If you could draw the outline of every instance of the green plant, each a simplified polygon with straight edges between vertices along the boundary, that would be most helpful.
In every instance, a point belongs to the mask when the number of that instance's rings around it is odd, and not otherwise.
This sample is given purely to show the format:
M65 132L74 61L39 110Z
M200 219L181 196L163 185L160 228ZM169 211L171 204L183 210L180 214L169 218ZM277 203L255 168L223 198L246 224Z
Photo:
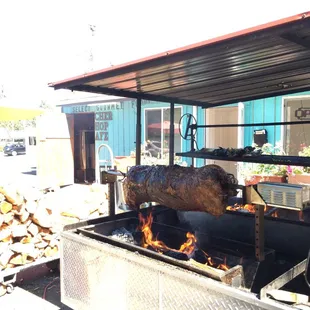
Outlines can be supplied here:
M304 146L300 152L299 151L299 156L304 157L310 157L310 146ZM304 167L299 169L302 169L300 174L306 173L310 173L310 167ZM295 174L297 174L296 172Z
M246 179L247 179L251 176L255 175L268 176L286 176L287 174L287 168L286 166L270 164L250 163L244 163L241 167L240 172L241 176ZM285 153L282 147L282 143L281 142L277 142L274 147L272 144L268 143L264 144L262 147L258 147L254 145L256 149L261 149L262 155L285 155Z

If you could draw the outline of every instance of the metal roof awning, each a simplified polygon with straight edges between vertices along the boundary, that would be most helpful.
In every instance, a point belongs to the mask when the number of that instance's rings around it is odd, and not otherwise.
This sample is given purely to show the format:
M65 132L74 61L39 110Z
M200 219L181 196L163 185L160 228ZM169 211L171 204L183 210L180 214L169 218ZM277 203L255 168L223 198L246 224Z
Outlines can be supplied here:
M310 90L310 12L301 14L213 39L146 58L49 84L53 89L65 89L141 99L211 107L296 92Z

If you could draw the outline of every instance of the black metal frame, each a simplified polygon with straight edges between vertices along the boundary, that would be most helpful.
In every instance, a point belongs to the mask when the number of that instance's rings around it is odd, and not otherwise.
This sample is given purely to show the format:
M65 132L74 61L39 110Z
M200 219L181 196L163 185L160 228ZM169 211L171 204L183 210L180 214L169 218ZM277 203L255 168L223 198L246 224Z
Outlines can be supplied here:
M140 165L141 163L141 125L141 99L138 99L137 102L137 114L136 133L136 165Z
M210 159L215 160L228 161L241 162L258 163L267 164L284 165L303 166L307 167L310 166L310 158L308 157L291 156L269 155L254 156L238 157L234 157L218 156L210 155L202 152L190 151L192 152L176 153L177 157L178 156L193 158Z

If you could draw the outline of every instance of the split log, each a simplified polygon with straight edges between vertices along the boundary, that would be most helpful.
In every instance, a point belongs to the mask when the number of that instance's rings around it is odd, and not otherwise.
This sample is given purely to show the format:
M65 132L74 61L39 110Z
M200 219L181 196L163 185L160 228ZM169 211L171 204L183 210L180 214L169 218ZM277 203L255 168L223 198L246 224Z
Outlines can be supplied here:
M28 228L27 229L30 234L34 237L39 233L39 228L36 224L32 223L28 226Z
M25 205L26 209L26 211L30 213L30 214L34 214L36 212L38 205L38 203L34 201L27 201Z
M28 243L24 244L20 242L16 242L16 243L10 245L10 250L16 253L18 253L30 255L34 252L35 248L34 244L30 243Z
M23 237L27 235L27 229L26 225L15 225L17 226L12 226L11 228L12 232L12 236L15 238L16 237Z
M24 265L28 263L27 258L28 255L26 254L16 254L10 259L9 263L15 265Z
M42 242L42 236L39 234L36 235L36 236L31 239L31 243L36 244Z
M35 247L39 249L43 249L47 247L48 245L48 243L47 242L42 240L41 242L35 244Z
M29 234L28 234L19 241L24 244L28 243L32 243L32 239L33 239L31 235Z
M41 226L41 227L48 228L52 227L52 224L51 217L48 213L46 209L42 207L38 207L35 213L34 213L32 218L33 222Z
M10 236L9 236L6 238L1 241L8 244L12 244L13 242L13 238L11 234Z
M48 234L49 235L44 234L42 237L43 240L47 242L49 242L56 237L54 236L56 235Z
M0 228L3 223L4 221L4 217L1 213L0 216Z
M53 247L57 246L58 249L59 247L59 240L55 239L53 239L49 242L49 246L53 248Z
M49 246L45 248L44 252L44 256L47 257L51 257L57 254L58 253L58 249L57 246L53 247L53 248Z
M0 255L6 251L9 247L9 244L4 242L0 242Z
M20 204L22 205L13 205L12 210L12 212L16 215L21 215L26 209L24 204Z
M0 229L0 241L2 241L6 239L11 236L11 231L10 227L6 226L1 226Z
M39 225L39 232L42 237L44 236L48 236L47 235L51 234L51 230L49 228L41 227Z
M21 224L19 219L18 219L14 217L13 216L13 221L12 219L10 223L9 221L9 224L11 227L16 226Z
M23 197L17 193L16 189L15 189L12 187L8 187L4 189L3 187L0 187L0 193L4 195L6 201L12 204L13 205L19 205L23 203Z
M13 207L12 204L6 201L2 201L0 204L0 211L2 214L6 214L11 211Z
M29 219L24 223L27 227L28 228L32 223L32 219L31 218L27 218Z
M230 185L237 184L237 180L233 176L228 174L220 167L216 165L209 165L199 168L175 166L133 166L128 173L123 185L125 201L131 209L138 209L141 204L147 202L157 202L170 208L182 211L200 211L207 212L215 216L220 216L225 212L227 205L228 197L236 195L236 191L232 189Z
M32 202L40 200L43 194L42 193L42 192L37 189L33 188L26 188L28 189L24 189L22 193L21 193L27 202L27 203L31 201Z
M27 221L30 215L29 212L28 213L25 209L24 212L20 215L19 216L21 222L24 223Z
M34 260L38 259L38 258L43 256L43 251L42 251L39 249L35 248L33 252L30 254L28 254L28 258L26 259L30 260Z
M0 284L0 297L5 295L7 291L6 286L2 284Z
M12 250L8 249L7 250L3 252L0 256L0 265L3 265L1 266L6 267L9 262L9 261L14 254L14 252Z
M4 223L9 224L7 225L11 225L13 222L14 217L14 213L10 212L5 214L4 215Z

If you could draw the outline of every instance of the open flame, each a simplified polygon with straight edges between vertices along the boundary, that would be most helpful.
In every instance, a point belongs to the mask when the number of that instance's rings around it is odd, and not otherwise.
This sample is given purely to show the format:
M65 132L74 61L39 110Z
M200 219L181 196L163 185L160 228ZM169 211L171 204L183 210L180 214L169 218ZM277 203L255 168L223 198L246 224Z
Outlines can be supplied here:
M143 242L142 246L145 248L151 247L158 252L163 253L163 251L171 250L176 252L180 252L185 254L189 256L193 253L196 247L196 243L197 241L194 234L192 234L189 232L186 233L187 240L186 242L182 244L179 250L169 248L164 242L157 240L157 236L155 239L154 237L151 228L153 222L153 218L151 213L145 218L143 217L141 213L139 213L140 226L139 228L143 234Z
M234 211L245 210L250 213L255 213L255 206L251 204L247 204L243 205L236 204L233 206L228 206L227 205L226 210ZM264 209L264 213L267 212L268 208L265 204Z
M142 246L145 248L149 248L150 247L159 253L163 254L166 251L172 251L186 254L190 259L198 245L196 245L197 240L194 234L187 232L186 236L188 240L181 245L179 249L173 249L169 247L163 242L154 237L151 227L153 222L152 214L149 214L145 219L141 213L139 213L139 218L140 224L138 228L143 234ZM226 257L223 263L218 264L214 262L214 261L206 252L202 251L206 257L207 261L206 265L219 269L226 271L230 269L226 264Z
M251 204L247 204L243 205L236 204L233 206L229 206L225 209L228 210L233 211L244 210L248 211L250 213L255 213L255 206Z
M243 205L235 204L235 205L226 207L226 210L233 211L245 210L250 213L255 213L255 206L251 204L247 204ZM282 217L279 214L278 210L271 210L272 211L271 215L269 212L269 216L276 218ZM303 211L299 211L298 214L298 220L300 221L304 221L304 216ZM264 208L264 213L265 213L271 209L271 207L266 205ZM294 211L293 211L291 212L296 212Z

